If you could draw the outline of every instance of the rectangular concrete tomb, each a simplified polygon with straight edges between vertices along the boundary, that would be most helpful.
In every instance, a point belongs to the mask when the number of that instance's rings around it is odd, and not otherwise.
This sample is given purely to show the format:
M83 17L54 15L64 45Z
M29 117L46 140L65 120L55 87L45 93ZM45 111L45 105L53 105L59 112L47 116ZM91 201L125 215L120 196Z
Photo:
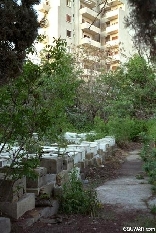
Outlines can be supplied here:
M63 170L67 170L67 171L71 170L74 166L74 159L71 157L66 157L64 158L63 159Z
M9 202L0 202L0 207L1 211L8 215L9 216L15 219L17 219L23 215L23 214L29 210L31 210L35 208L35 197L34 193L27 193L23 195L19 200L19 201L13 203Z
M7 166L8 162L8 159L2 158L0 158L0 167L2 167Z
M41 166L46 168L47 169L47 173L54 174L56 174L62 171L63 169L63 158L59 157L53 157L55 156L50 157L50 156L48 157L43 157L41 160L40 164Z
M78 149L74 148L70 148L70 152L68 152L69 156L71 156L73 158L74 164L76 164L82 160L81 157L82 159L82 151Z
M74 164L84 160L85 158L85 152L86 154L85 149L85 147L81 145L71 144L73 145L68 145L66 151L69 152L74 152L75 154L73 158L74 158Z
M21 178L23 179L19 179L15 181L14 181L10 178L3 178L5 177L4 173L0 173L0 202L14 202L19 200L23 195L26 191L26 177Z
M26 181L26 187L29 188L37 188L42 186L46 184L46 180L47 168L43 167L38 167L34 169L35 174L36 172L37 177L33 179L31 178L27 178Z

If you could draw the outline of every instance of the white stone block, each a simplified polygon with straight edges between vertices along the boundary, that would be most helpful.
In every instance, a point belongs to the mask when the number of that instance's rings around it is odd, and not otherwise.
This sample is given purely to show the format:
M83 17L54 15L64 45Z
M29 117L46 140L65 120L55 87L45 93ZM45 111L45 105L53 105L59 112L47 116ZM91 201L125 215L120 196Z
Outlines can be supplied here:
M97 144L93 143L90 143L90 152L94 154L92 155L96 155L97 153L98 148L97 150L98 147Z
M0 158L0 167L3 167L8 165L8 159Z
M97 150L100 149L100 140L96 140L93 142L97 144Z
M81 157L80 157L78 162L80 162L84 160L85 158L85 148L84 147L80 145L74 145L76 144L72 145L68 145L66 151L69 152L76 152L80 153ZM74 162L75 164L75 161Z
M87 153L91 152L90 151L90 146L89 142L85 141L82 141L80 145L84 146L86 154Z
M104 151L106 151L109 146L109 143L107 142L101 142L99 146L99 150L100 149Z
M43 146L42 149L43 152L46 153L53 152L51 153L58 151L59 150L58 147L57 147Z
M115 138L112 136L107 136L103 139L108 139L110 142L110 146L114 146L115 144Z
M53 158L54 158L58 157L58 154L46 153L47 154L42 154L42 158L50 158L48 159Z

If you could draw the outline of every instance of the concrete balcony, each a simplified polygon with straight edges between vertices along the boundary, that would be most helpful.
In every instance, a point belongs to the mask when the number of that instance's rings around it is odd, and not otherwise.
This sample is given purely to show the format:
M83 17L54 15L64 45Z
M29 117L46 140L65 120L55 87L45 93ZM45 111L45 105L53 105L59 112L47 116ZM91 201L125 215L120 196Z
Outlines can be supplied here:
M95 27L95 26L85 22L86 23L82 23L81 26L81 30L83 30L83 31L93 35L100 34L100 28Z
M41 3L38 8L39 11L43 13L47 13L50 9L50 5L49 4Z
M105 31L102 31L100 35L102 37L106 37L107 35L106 29Z
M117 19L119 14L119 9L115 9L117 10L108 11L105 15L106 19L110 20Z
M102 10L102 9L105 5L105 10L110 10L111 8L111 6L107 4L106 5L103 3L101 4L100 5L100 10Z
M101 48L101 46L100 42L95 41L89 38L85 37L86 38L82 38L80 41L80 44L83 45L84 44L85 45L89 45L97 48Z
M97 2L96 0L80 0L80 2L84 4L89 6L91 8L95 7Z
M115 47L119 46L119 40L117 39L115 40L111 40L106 42L106 47Z
M120 55L119 54L115 54L110 56L109 55L106 59L106 63L108 64L117 63L120 61Z
M109 34L113 34L117 33L119 28L119 24L114 24L116 25L112 25L108 27L106 27L106 33Z
M100 17L96 16L98 15L98 13L91 9L87 7L82 8L80 10L80 14L82 14L82 16L87 18L93 21L95 19Z
M105 9L106 10L111 10L111 7L118 6L116 5L124 4L124 0L107 0L107 4L105 5L104 4L104 3L100 5L100 9L103 9L101 8L105 6Z
M106 17L107 16L103 16L100 20L101 24L103 24L109 21Z
M124 3L124 1L122 0L108 0L107 3L109 6L116 6Z

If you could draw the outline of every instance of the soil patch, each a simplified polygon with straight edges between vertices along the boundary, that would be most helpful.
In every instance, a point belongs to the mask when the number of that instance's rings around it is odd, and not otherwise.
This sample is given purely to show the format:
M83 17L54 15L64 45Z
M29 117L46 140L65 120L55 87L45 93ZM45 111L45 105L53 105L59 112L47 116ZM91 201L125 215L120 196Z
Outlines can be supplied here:
M143 232L148 232L145 228L156 228L156 219L152 215L148 215L141 211L123 212L116 212L115 206L108 205L104 205L100 212L98 217L93 218L93 217L78 215L71 215L69 216L65 215L53 216L53 218L49 218L47 222L41 221L36 223L30 228L25 231L21 231L24 233L74 233L72 232L81 233L112 233L116 232L120 233L125 232L126 227L129 227L134 230L136 226L136 232L141 226ZM60 219L58 222L53 220Z

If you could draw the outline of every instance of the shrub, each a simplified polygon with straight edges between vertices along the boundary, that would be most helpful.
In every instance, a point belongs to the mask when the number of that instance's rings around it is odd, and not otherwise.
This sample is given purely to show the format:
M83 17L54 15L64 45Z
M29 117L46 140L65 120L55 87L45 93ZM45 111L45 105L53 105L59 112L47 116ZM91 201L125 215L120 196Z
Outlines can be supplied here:
M98 116L97 115L94 119L94 128L96 132L104 135L105 137L107 133L107 126L103 119L102 119Z
M149 120L147 124L148 130L148 134L153 142L154 142L155 145L156 141L156 119L153 119Z
M85 214L89 214L93 216L95 216L100 206L100 204L97 198L97 196L96 191L92 189L84 190L82 182L78 179L77 173L76 169L74 169L68 182L66 182L63 186L63 191L62 195L60 199L60 208L61 212L69 214L79 214L77 213Z
M133 141L137 141L139 140L140 142L140 135L143 133L147 132L147 122L146 120L142 120L134 119L133 122L134 120L133 128L131 130L130 135L130 139Z
M110 135L116 136L115 137L117 144L122 145L126 145L131 139L131 137L135 123L133 120L128 117L124 118L123 118L114 117L110 118L107 124L109 136Z
M142 150L141 152L141 156L144 162L144 169L149 177L149 181L152 185L153 183L153 189L155 192L156 188L156 151L155 144L153 144L153 136L149 133L150 134L146 134L142 135L143 141L144 141L144 145ZM150 130L147 132L151 132Z

